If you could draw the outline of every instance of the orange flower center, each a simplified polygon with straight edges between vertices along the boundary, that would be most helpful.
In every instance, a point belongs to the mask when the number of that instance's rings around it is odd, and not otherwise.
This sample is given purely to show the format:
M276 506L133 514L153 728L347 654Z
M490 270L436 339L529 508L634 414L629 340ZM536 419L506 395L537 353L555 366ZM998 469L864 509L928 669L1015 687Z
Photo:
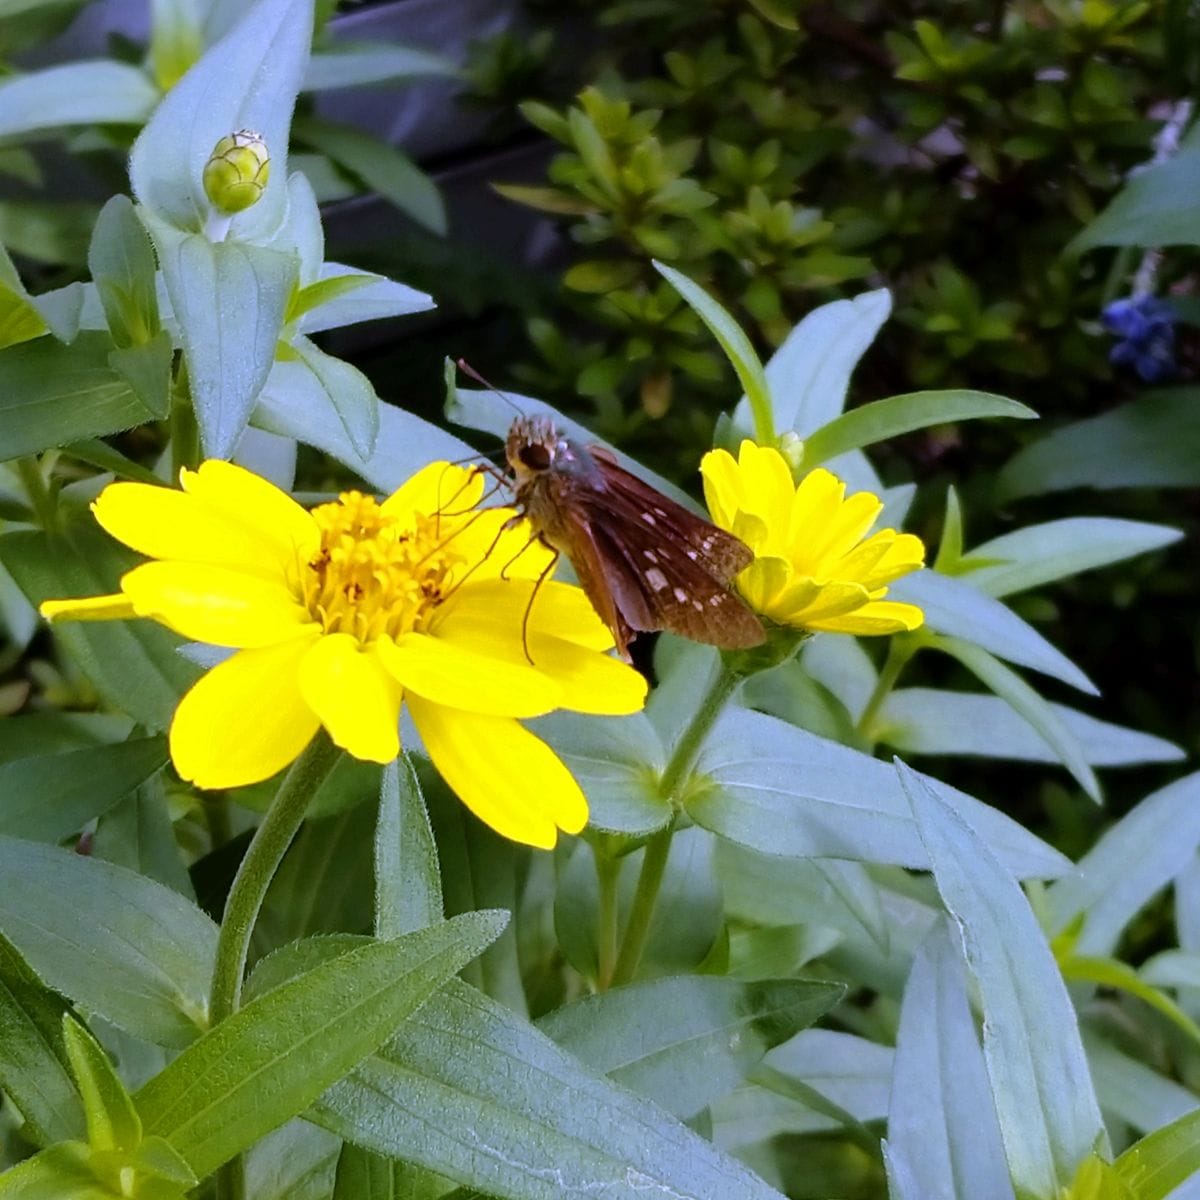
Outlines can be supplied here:
M321 531L321 547L302 572L303 601L326 633L349 633L365 644L383 635L395 637L423 627L432 611L446 598L453 585L455 572L466 560L448 543L452 532L445 517L417 515L414 525L399 523L372 498L353 491L311 511Z

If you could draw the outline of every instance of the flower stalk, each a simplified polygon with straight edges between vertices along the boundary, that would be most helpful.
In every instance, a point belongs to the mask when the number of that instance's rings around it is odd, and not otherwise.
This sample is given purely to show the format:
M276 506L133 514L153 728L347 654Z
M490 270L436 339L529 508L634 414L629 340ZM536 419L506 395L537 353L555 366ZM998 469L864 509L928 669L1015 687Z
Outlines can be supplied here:
M646 846L629 917L611 981L614 986L630 982L635 976L645 949L678 818L674 817L667 826L652 836ZM660 780L659 793L676 808L707 738L743 678L723 655L717 670L691 719L680 736Z

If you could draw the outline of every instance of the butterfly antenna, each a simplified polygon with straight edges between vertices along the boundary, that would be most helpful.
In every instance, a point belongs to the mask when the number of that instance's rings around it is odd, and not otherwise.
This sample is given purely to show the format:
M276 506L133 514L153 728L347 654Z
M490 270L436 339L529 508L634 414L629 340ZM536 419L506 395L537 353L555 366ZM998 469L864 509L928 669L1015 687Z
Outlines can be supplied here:
M526 415L509 395L497 388L478 372L463 358L459 358L456 364L459 369L470 378L480 384L499 397L512 408L517 415L522 417Z

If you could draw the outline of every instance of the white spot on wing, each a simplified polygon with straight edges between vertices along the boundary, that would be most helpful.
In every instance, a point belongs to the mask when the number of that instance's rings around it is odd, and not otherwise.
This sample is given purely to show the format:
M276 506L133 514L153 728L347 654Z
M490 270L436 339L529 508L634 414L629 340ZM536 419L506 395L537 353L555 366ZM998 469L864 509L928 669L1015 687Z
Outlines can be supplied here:
M654 591L661 591L668 586L668 581L666 577L658 567L653 567L646 572L646 580Z
M687 592L682 588L676 586L673 590L673 594L678 603L682 604L688 602L688 597Z
M646 523L652 527L656 525L655 518L648 512L643 512L641 515L641 519Z
M688 549L686 552L686 556L693 561L697 561L698 555L696 551L692 549Z
M653 564L657 564L658 558L653 550L645 549L643 553L644 558Z

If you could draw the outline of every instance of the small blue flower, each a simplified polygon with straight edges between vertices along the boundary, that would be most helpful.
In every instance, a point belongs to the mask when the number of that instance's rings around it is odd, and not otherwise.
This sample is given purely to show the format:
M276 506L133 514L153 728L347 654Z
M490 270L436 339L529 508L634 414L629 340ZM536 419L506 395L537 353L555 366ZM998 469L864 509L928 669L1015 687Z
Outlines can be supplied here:
M1176 371L1174 348L1174 310L1168 302L1149 295L1123 298L1112 302L1101 312L1101 322L1105 329L1119 338L1108 355L1113 364L1132 368L1144 382L1160 382L1173 376Z

